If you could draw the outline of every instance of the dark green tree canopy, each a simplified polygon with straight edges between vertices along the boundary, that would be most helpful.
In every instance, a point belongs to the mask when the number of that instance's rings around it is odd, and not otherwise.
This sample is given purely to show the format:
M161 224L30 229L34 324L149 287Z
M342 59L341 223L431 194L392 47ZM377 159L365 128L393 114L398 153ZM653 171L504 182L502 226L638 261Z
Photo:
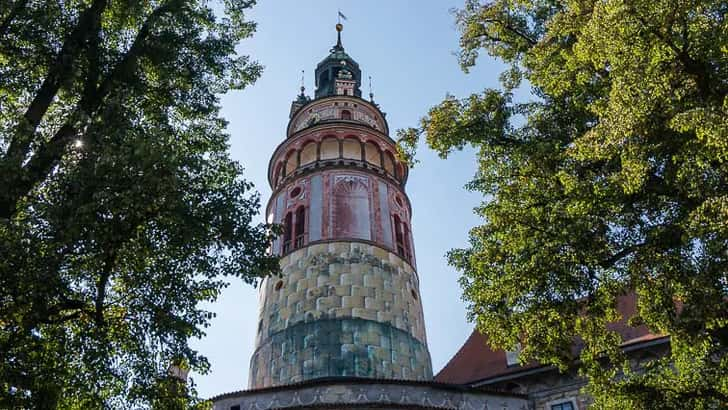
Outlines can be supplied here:
M266 253L272 228L252 221L261 205L249 182L243 180L241 166L229 158L226 122L219 117L219 94L245 87L259 77L261 66L235 51L236 46L255 31L255 24L245 20L244 13L254 1L155 0L151 1L100 0L43 1L7 0L0 9L0 408L98 408L181 407L195 390L171 382L168 370L174 364L203 373L209 367L204 357L189 347L189 338L200 337L214 314L202 309L200 303L214 301L225 284L224 276L238 277L249 283L278 269L277 261Z
M597 406L607 408L716 408L728 403L728 46L728 4L722 1L659 0L493 1L485 3L469 0L455 15L461 35L460 63L466 71L483 51L508 63L510 68L501 75L503 90L489 89L461 100L450 96L429 111L419 127L399 131L402 155L411 160L420 137L443 157L470 144L478 151L478 172L467 188L482 192L487 198L476 210L484 222L470 231L470 247L449 252L450 263L463 273L461 281L472 317L497 347L510 348L521 342L524 359L566 367L575 362L570 346L578 338L584 343L580 358ZM618 319L616 297L631 292L638 294L638 311L630 323L647 325L652 332L671 335L671 354L636 371L620 351L621 338L605 326ZM512 91L521 84L532 86L533 102L513 102Z

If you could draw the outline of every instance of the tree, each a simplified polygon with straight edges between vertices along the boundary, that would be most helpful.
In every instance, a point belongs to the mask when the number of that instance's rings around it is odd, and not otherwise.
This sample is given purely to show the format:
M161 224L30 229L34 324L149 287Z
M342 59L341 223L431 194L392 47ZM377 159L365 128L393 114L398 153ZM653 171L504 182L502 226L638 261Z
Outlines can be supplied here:
M484 222L471 230L469 247L448 252L449 262L462 272L461 282L471 317L497 347L512 349L519 341L523 347L522 358L566 368L576 360L570 348L576 339L584 344L579 357L597 408L716 408L728 404L728 192L728 38L727 5L724 1L657 0L493 1L485 4L469 0L455 14L460 33L460 64L467 72L482 51L502 60L510 66L501 76L502 90L489 89L462 99L450 96L429 111L418 127L399 131L401 155L411 161L420 137L443 157L470 144L476 149L478 172L467 188L484 193L486 200L475 210ZM638 294L638 313L630 319L632 324L645 324L652 332L670 335L671 354L635 370L619 349L621 338L605 326L619 318L614 306L617 296L630 292ZM524 82L532 87L534 102L513 102L512 91Z
M0 324L0 408L115 408L164 407L166 403L195 403L194 385L171 389L167 370L175 362L201 373L208 369L207 360L188 345L189 338L202 336L214 313L202 309L200 303L214 301L226 283L224 276L239 277L249 283L278 269L276 260L265 252L275 228L252 222L261 204L250 183L243 179L241 167L227 155L226 122L219 117L218 95L243 88L258 77L262 68L246 56L236 55L235 47L256 29L243 14L255 2L224 0L214 11L206 1L182 0L129 1L92 0L48 1L6 0L0 9Z

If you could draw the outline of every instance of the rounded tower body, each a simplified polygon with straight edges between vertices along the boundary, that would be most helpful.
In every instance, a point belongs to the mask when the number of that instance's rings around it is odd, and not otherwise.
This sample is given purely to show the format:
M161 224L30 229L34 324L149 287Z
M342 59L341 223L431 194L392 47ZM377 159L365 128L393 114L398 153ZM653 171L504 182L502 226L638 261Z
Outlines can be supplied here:
M284 225L284 234L272 244L272 251L281 255L282 275L265 278L260 287L260 318L256 339L256 349L251 359L249 386L255 388L283 385L317 378L344 376L389 379L429 380L433 377L427 345L411 231L411 205L404 189L409 169L397 160L395 143L389 136L385 116L374 103L360 98L361 73L357 63L345 52L340 39L329 54L317 67L315 100L302 93L292 105L286 138L276 149L270 162L268 174L273 193L267 207L268 220Z

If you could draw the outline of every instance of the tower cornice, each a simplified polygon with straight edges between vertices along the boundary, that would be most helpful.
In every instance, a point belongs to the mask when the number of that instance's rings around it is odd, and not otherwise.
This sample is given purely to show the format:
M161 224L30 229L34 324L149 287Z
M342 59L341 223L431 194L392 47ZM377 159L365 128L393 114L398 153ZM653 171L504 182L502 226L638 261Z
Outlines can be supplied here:
M384 125L384 130L376 130L383 132L389 139L389 126L386 118L386 114L380 109L378 105L367 100L357 96L335 95L331 95L309 100L304 104L299 107L292 113L288 124L286 128L287 139L291 137L304 129L293 132L291 128L293 124L297 123L297 120L301 114L305 113L305 110L315 105L328 100L335 100L348 101L359 104L363 104L377 113L381 119Z

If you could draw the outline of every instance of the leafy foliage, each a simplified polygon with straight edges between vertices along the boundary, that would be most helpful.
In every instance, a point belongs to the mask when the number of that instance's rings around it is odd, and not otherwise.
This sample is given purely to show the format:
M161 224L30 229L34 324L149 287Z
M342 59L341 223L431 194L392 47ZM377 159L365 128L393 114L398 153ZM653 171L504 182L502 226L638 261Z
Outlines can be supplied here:
M194 371L205 372L209 363L187 343L191 337L201 337L214 314L201 308L200 303L214 301L225 286L224 275L239 277L249 283L278 269L277 262L265 252L274 229L252 221L261 204L250 183L243 179L241 166L229 158L225 121L219 118L218 94L243 88L258 77L262 67L235 52L237 44L252 34L256 26L243 15L254 1L226 1L213 11L207 1L181 0L135 1L82 0L54 1L12 0L0 8L0 293L0 407L7 408L179 408L196 403L193 385L179 386L167 373L172 363L183 363Z
M470 247L449 252L449 262L463 273L461 281L472 317L497 347L510 348L521 342L523 360L535 360L565 368L574 363L573 341L584 343L580 355L597 408L716 408L728 404L728 224L728 47L728 5L722 1L658 0L557 1L497 0L484 4L471 0L455 13L461 36L460 64L466 71L483 51L508 63L510 67L501 77L503 87L460 99L450 96L429 111L418 127L399 131L401 154L411 162L420 137L443 157L469 144L478 150L478 172L467 188L482 192L488 200L475 210L484 222L470 231ZM629 320L634 325L643 324L656 334L670 334L671 352L664 358L636 369L618 347L624 340L606 325L620 319L615 307L618 296L633 292L638 295L638 313ZM529 103L514 103L511 92L526 79L537 99Z

